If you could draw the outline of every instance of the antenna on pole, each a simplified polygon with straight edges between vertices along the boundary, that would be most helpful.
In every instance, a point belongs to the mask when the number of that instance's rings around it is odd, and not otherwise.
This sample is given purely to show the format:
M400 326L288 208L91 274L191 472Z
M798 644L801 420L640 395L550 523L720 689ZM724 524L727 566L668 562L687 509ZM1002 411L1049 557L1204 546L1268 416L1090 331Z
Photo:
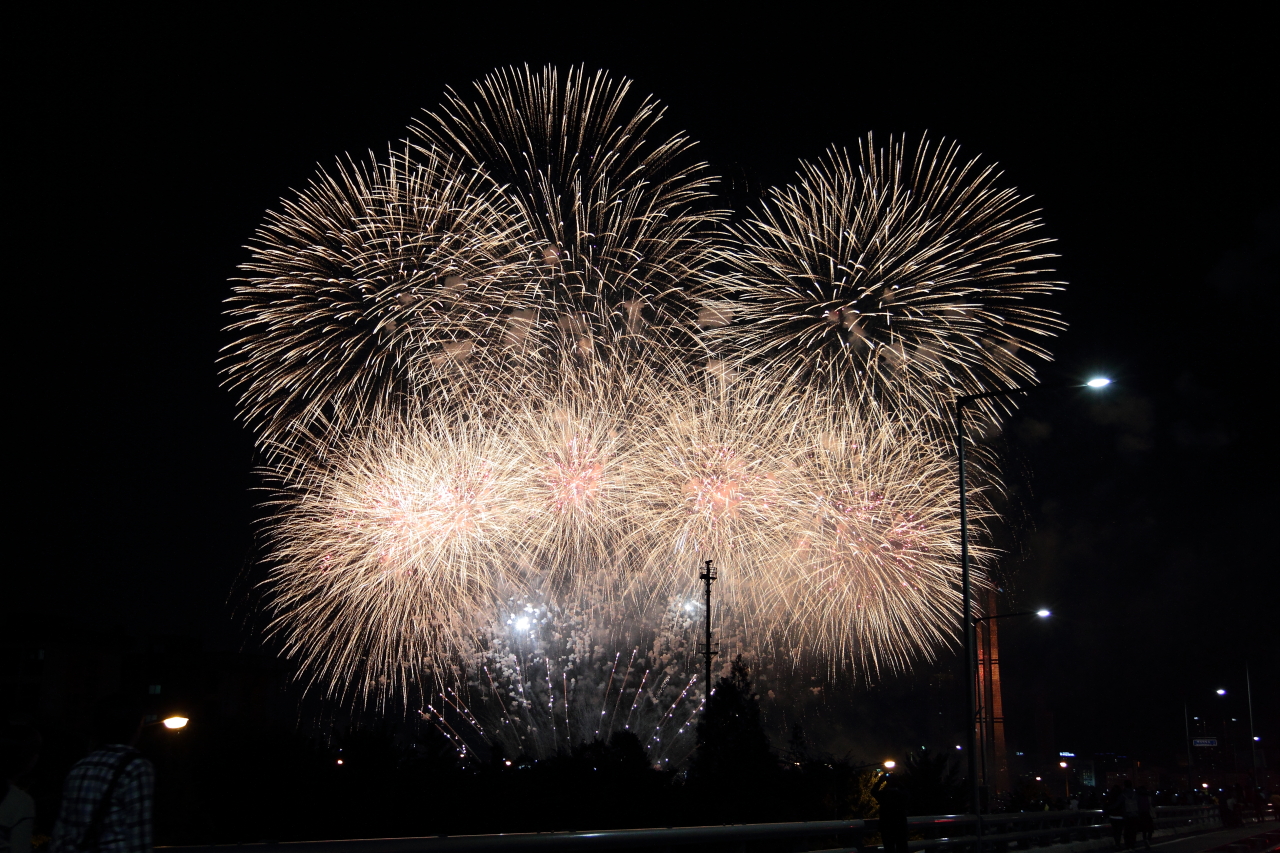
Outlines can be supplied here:
M708 558L705 562L703 571L699 575L699 579L704 582L705 616L704 646L703 653L705 660L705 674L706 680L705 695L709 699L711 693L712 665L712 657L718 653L713 647L711 637L711 586L718 577L712 561Z

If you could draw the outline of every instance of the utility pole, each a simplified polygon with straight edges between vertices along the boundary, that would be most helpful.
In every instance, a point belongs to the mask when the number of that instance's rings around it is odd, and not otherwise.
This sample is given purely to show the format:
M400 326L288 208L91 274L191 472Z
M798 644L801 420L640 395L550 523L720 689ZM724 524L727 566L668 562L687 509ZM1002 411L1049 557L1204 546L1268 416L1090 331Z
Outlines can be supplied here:
M1257 750L1258 740L1255 734L1254 725L1250 674L1248 665L1246 662L1246 683L1249 719L1249 725L1251 768L1253 780L1253 791L1251 795L1251 800L1258 796L1259 784L1259 764Z
M704 637L705 676L706 680L705 696L710 699L712 684L712 658L717 652L713 649L711 637L711 587L717 575L711 559L705 561L704 569L698 576L704 583L705 626Z
M1188 763L1188 782L1189 788L1193 791L1197 790L1195 781L1194 766L1192 742L1190 734L1188 710L1186 701L1184 699L1184 725L1186 732L1186 743Z

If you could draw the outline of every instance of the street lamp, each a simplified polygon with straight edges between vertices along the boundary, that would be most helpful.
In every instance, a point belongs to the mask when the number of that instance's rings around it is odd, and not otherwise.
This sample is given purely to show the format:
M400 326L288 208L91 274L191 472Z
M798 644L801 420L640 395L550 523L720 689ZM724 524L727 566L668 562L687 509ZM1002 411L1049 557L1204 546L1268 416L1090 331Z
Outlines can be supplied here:
M1045 609L1033 611L1025 611L985 616L973 620L975 625L980 622L985 622L998 619L1020 616L1028 616L1033 615L1042 618L1046 618L1052 615L1050 610Z
M1048 609L1042 608L1035 611L1021 611L1010 613L988 615L974 620L975 632L978 623L982 623L1004 618L1027 616L1036 616L1043 619L1052 615ZM981 754L981 780L984 787L988 784L988 778L986 758L987 754L986 737L986 728L984 724L980 743L975 743L974 747L977 752ZM974 710L975 726L983 715L983 709L981 705L977 705ZM995 713L992 708L991 713Z
M183 728L188 724L189 719L185 717L175 715L167 718L162 721L164 726L168 729L173 730L178 730Z
M957 434L962 572L963 625L968 689L966 736L968 757L967 764L970 792L970 805L976 821L975 827L980 851L982 830L977 773L976 750L977 697L976 692L976 647L975 624L973 616L968 534L966 465L964 417L965 408L980 400L1011 396L1078 386L1038 386L1009 388L957 397L954 403ZM1097 377L1085 382L1088 387L1098 389L1110 385L1110 379Z

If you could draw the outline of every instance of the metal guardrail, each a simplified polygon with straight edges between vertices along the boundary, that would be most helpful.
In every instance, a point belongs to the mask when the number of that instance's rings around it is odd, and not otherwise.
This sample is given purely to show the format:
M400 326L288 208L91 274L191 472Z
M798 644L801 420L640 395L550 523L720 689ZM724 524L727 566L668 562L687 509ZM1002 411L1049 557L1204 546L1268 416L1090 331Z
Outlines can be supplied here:
M1176 831L1184 829L1193 832L1204 831L1221 826L1220 809L1215 805L1202 805L1198 806L1156 807L1155 826L1157 832L1171 829Z
M862 838L874 821L850 820L762 824L591 831L501 834L491 835L358 840L159 848L177 853L339 853L478 853L482 851L588 851L634 849L664 850L670 848L692 846L746 845L751 842L803 841L809 839L824 846L793 847L797 851L836 848L853 850L860 848Z
M755 846L772 851L847 853L868 849L867 840L878 832L877 820L848 820L667 828L351 840L157 848L172 853L482 853L486 851L538 851L669 850L692 847L734 849L749 853ZM984 814L982 846L986 853L1098 841L1097 847L1107 847L1113 833L1107 815L1097 810ZM959 853L976 848L975 815L940 815L908 818L908 832L918 837L909 843L910 849ZM1220 825L1217 806L1158 807L1155 828L1201 831Z

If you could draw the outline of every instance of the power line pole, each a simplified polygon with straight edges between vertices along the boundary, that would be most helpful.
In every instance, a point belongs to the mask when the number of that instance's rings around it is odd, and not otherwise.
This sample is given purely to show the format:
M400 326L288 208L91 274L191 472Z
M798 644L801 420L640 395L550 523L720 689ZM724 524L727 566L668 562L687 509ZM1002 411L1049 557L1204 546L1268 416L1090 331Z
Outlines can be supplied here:
M705 560L704 569L698 576L704 583L705 626L704 637L705 676L706 680L705 696L709 699L711 693L712 665L712 657L717 653L712 647L711 620L711 587L717 576L712 560Z

